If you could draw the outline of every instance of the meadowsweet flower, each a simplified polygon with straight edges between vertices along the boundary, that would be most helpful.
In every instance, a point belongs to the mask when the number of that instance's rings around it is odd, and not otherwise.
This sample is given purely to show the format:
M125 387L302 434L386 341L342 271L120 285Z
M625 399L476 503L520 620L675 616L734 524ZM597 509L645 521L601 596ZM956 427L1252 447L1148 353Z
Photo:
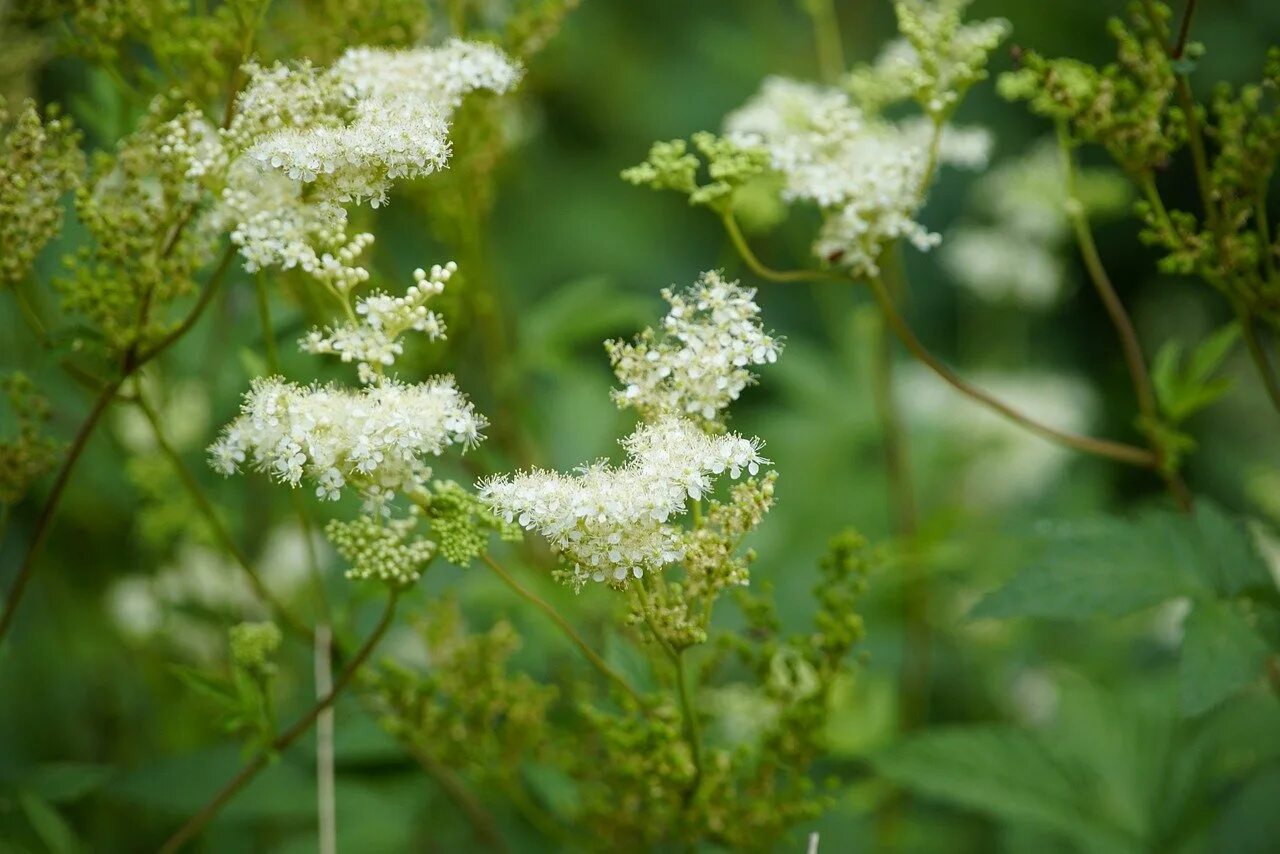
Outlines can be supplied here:
M331 520L326 526L325 533L340 555L351 564L346 574L349 579L379 581L395 586L408 586L419 580L423 568L436 554L436 545L432 542L412 535L418 523L418 514L412 510L407 517L382 519L369 515L360 515L350 521Z
M970 455L958 481L967 501L980 506L1005 506L1037 496L1055 479L1072 459L1069 451L1030 433L995 413L959 395L926 370L914 368L904 373L900 390L910 421L934 425L957 440L960 448ZM1027 371L1015 373L979 373L973 377L974 383L1000 399L1017 401L1018 408L1033 418L1071 432L1087 432L1098 405L1094 389L1077 377L1041 371Z
M414 273L415 282L401 298L378 291L357 301L354 311L360 319L323 330L314 330L299 342L300 348L309 353L338 355L343 362L357 362L361 382L370 383L377 379L384 368L392 365L397 357L404 352L399 338L407 331L419 331L434 341L445 336L444 322L436 313L426 308L427 301L440 293L457 268L453 261L444 266L434 265L429 272L417 268Z
M455 40L441 47L398 50L364 47L351 48L328 69L305 64L248 67L251 80L237 102L237 115L224 134L227 145L239 154L228 174L222 202L249 270L267 266L298 267L344 293L369 277L354 261L372 237L347 237L345 204L368 201L375 208L385 203L395 180L420 178L445 166L450 155L449 122L464 96L481 88L502 94L513 89L521 74L518 65L494 46Z
M848 86L862 102L876 108L912 97L930 116L941 117L949 113L971 85L985 78L988 56L1010 33L1010 24L1001 18L969 23L963 22L963 12L972 0L895 0L894 7L902 37L887 44L873 65L855 69L849 77Z
M896 124L863 112L843 91L775 77L766 79L758 95L726 119L726 129L731 139L742 145L757 145L768 151L772 165L784 178L782 197L787 202L806 201L816 204L826 216L814 249L816 255L831 264L847 267L856 275L877 275L879 258L886 246L903 237L924 252L934 247L941 239L914 219L927 190L933 123L916 120ZM938 145L937 161L972 167L984 164L990 141L984 130L945 128Z
M277 480L297 487L305 476L314 484L317 496L336 501L344 487L353 486L366 496L384 499L393 493L422 486L431 475L424 457L437 455L452 445L467 447L476 443L486 422L457 388L451 376L414 385L389 380L355 391L328 386L299 386L277 377L258 378L244 398L241 415L225 427L219 439L209 449L211 465L223 474L231 474L246 466L268 473Z
M619 583L657 571L682 557L681 534L671 521L685 512L687 499L699 499L712 490L716 476L726 473L736 480L744 471L754 475L767 462L759 453L761 442L732 434L711 436L687 419L673 417L642 426L621 442L628 458L620 467L600 461L581 467L571 476L543 469L494 477L479 483L479 496L499 515L545 537L565 559L569 581L579 588L589 579Z
M647 420L669 415L681 415L714 424L722 411L755 379L748 367L776 362L782 343L764 330L759 320L759 308L754 301L755 291L725 280L719 272L705 272L694 286L678 294L666 288L661 294L671 307L659 330L647 329L630 343L614 340L605 343L613 368L624 388L613 390L614 400L622 407L635 407Z
M981 299L992 302L1008 302L1032 309L1045 309L1057 302L1062 292L1066 267L1050 245L1000 228L966 226L957 229L949 235L942 254L943 265L961 286Z

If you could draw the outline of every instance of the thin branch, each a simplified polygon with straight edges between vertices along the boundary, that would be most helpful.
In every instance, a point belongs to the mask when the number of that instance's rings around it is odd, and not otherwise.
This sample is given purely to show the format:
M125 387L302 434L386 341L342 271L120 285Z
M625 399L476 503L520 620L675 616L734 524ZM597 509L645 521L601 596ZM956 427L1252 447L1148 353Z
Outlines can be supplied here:
M32 537L13 584L5 600L3 611L0 615L0 644L2 644L12 623L14 615L28 585L35 565L35 560L46 537L70 476L96 426L110 405L123 380L116 380L103 389L95 400L88 414L77 432L36 521Z
M1036 434L1069 448L1136 466L1155 469L1157 462L1155 455L1149 450L1124 443L1074 434L1041 423L967 382L931 353L916 337L899 313L883 282L877 277L869 283L887 321L899 339L914 356L959 392Z
M206 283L195 305L181 323L148 350L135 358L136 362L132 367L131 372L144 365L157 357L183 337L197 322L217 291L231 265L236 253L235 245L228 245L217 266Z
M1184 54L1188 41L1191 22L1197 6L1197 0L1187 0L1176 40L1170 52L1171 58L1175 60L1181 59Z
M1058 122L1057 134L1068 193L1067 213L1089 277L1103 304L1119 339L1123 355L1144 424L1151 428L1160 423L1161 418L1157 400L1136 330L1105 268L1088 223L1087 214L1077 193L1077 174L1065 123ZM1152 439L1152 452L1158 457L1157 466L1175 503L1184 511L1191 508L1190 493L1179 474L1166 466L1163 449Z
M206 521L214 536L241 568L260 599L267 604L290 632L302 639L312 641L312 631L300 620L272 593L221 521L216 509L204 493L195 477L177 452L164 436L162 423L157 413L140 392L132 400L143 413L151 427L158 448L168 461Z
M622 689L640 706L644 707L644 701L640 694L615 670L606 663L582 638L565 618L550 604L522 585L486 552L480 556L484 563L516 593L542 611L557 625L582 653L587 660L601 673Z
M215 794L213 798L164 843L159 854L172 854L200 833L224 805L228 802L266 766L272 757L287 748L311 727L321 713L330 707L351 681L393 622L399 592L394 590L390 594L382 617L364 643L343 669L334 683L333 689L313 705L305 715L286 731L275 739L267 749L260 752Z
M810 269L783 271L773 269L762 263L751 249L733 214L729 213L722 216L722 222L737 252L750 269L758 276L766 280L783 283L815 281L846 281L845 277L833 271Z

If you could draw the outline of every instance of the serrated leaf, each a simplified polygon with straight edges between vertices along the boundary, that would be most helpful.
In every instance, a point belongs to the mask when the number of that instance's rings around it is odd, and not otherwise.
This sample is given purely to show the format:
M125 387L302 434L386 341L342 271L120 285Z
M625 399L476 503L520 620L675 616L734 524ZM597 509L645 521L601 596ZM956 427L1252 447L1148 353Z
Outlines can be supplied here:
M1257 681L1263 673L1270 652L1266 643L1242 614L1230 604L1216 601L1205 601L1197 604L1187 620L1179 672L1182 711L1189 716L1198 715L1216 706L1243 688Z
M1063 762L1035 735L1009 727L980 726L940 729L922 735L875 755L871 761L883 776L917 792L1015 822L1048 827L1077 840L1087 851L1137 850L1136 840L1100 819L1095 805L1091 801L1087 776Z
M1110 519L1064 527L1050 539L1040 557L1011 579L1005 586L988 595L973 611L972 616L1001 618L1023 616L1077 619L1099 616L1119 616L1180 596L1195 593L1199 585L1188 569L1176 539L1169 538L1161 520L1153 518L1132 522Z
M1275 582L1267 564L1258 551L1252 537L1241 521L1230 516L1211 502L1201 500L1197 504L1194 514L1197 559L1194 566L1198 574L1219 596L1231 597L1255 590L1275 590Z

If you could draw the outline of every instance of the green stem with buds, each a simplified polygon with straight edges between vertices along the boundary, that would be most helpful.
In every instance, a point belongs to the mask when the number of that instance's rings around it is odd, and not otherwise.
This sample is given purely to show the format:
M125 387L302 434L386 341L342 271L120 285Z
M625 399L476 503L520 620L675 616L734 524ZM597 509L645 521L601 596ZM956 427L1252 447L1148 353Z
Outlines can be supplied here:
M377 625L335 680L332 690L314 704L302 718L272 742L266 750L260 752L215 794L213 798L164 843L159 854L173 854L202 831L223 806L267 766L273 756L286 749L309 730L320 714L331 706L344 689L349 685L393 622L399 591L393 589L389 595L384 612Z
M625 692L639 706L644 707L644 701L640 694L615 670L606 663L583 639L566 619L550 604L522 585L486 552L480 556L486 565L517 594L546 614L563 632L597 670Z
M197 481L176 450L166 439L159 415L140 391L134 396L133 401L143 413L151 427L157 446L181 481L215 537L224 549L239 565L259 598L268 605L282 623L292 634L308 642L312 641L312 632L272 593L224 525L217 512Z

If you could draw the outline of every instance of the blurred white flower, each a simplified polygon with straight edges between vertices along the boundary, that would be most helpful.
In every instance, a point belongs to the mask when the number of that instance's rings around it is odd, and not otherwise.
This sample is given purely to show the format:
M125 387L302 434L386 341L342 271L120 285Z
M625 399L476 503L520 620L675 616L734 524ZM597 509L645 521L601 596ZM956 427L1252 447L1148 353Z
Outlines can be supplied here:
M927 370L913 365L904 372L898 391L910 421L935 427L963 448L969 457L961 473L961 486L967 502L985 506L1006 506L1042 494L1071 460L1071 452L1028 431L955 391ZM1086 432L1096 406L1096 395L1086 382L1076 377L1043 372L1026 371L1017 373L975 373L972 383L1002 400L1016 401L1018 409L1039 421L1072 432Z
M1040 668L1025 668L1015 676L1009 690L1009 700L1018 721L1027 726L1042 727L1053 722L1060 704L1061 692L1057 683L1049 672Z
M1007 302L1033 309L1045 309L1055 304L1062 294L1065 277L1064 263L1045 243L1012 231L983 227L965 226L957 229L948 237L941 256L943 265L958 283L975 295L989 302Z

